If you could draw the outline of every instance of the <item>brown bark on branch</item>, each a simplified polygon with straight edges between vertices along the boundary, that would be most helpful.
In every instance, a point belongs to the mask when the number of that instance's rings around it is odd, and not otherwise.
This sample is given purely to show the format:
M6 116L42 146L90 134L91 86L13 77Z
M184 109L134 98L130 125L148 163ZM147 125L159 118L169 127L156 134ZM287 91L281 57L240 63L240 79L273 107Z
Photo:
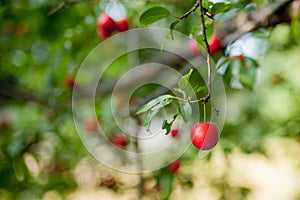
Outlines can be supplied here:
M229 22L225 23L224 25L219 27L217 31L218 34L222 40L224 46L225 46L234 41L244 34L250 32L254 31L260 28L270 27L283 22L291 22L293 16L284 13L290 13L290 7L293 2L300 1L298 0L282 0L273 3L266 7L261 8L261 9L250 12L246 18L249 20L239 24L243 24L242 26L238 26L237 23L240 19L240 15L239 15Z

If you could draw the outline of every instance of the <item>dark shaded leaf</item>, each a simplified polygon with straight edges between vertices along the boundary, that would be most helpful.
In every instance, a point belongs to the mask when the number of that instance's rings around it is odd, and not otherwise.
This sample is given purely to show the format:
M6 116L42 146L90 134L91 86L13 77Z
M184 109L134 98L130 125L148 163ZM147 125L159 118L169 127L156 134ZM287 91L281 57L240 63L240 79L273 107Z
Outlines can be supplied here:
M258 61L254 59L249 57L245 57L245 60L244 58L247 67L255 67L256 68L260 66L258 62L256 62Z
M174 21L170 26L170 31L171 37L174 41L173 31L178 23L181 21L178 20L176 21Z
M161 199L165 200L169 199L170 196L173 188L172 187L174 177L173 174L172 174L166 170L163 170L159 177L158 178L158 183L162 190L161 197Z
M253 67L247 68L244 66L243 66L240 71L240 75L239 80L240 82L246 89L253 90L256 79L256 69Z
M172 125L177 117L177 113L176 115L174 115L172 120L173 121L169 122L166 120L164 120L162 125L162 129L166 129L166 135L169 134L169 133L171 129Z
M293 38L295 42L300 43L300 13L299 11L297 15L296 15L292 21L291 26L291 30Z

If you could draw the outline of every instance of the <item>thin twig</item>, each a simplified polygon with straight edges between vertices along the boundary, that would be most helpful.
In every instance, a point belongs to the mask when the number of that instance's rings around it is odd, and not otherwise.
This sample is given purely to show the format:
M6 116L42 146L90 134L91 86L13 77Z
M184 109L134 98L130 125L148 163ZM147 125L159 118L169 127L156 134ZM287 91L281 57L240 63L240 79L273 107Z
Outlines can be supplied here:
M79 2L81 0L77 0L69 1L65 0L56 7L49 12L48 12L47 16L50 16L61 10L67 6L68 5L72 5Z
M31 102L39 104L43 106L48 106L47 100L46 102L45 99L43 99L34 95L31 91L27 91L23 89L21 89L17 87L13 88L9 88L9 87L7 88L0 88L0 98L9 98L14 100L18 100Z
M199 2L197 2L193 7L192 9L191 9L179 18L181 20L186 18L199 7Z
M213 20L214 20L214 14L210 13L209 13L208 9L202 6L202 8L204 12L205 15L209 18Z
M203 8L202 4L202 0L198 0L198 4L200 5L200 13L202 26L203 32L203 40L206 46L206 50L207 56L206 54L208 69L208 78L207 82L208 86L208 95L203 98L199 100L204 104L206 104L211 97L211 73L212 71L210 59L210 49L206 34L206 28L204 14L205 16L205 10Z
M182 20L186 18L198 8L200 4L199 4L198 0L197 2L191 9L181 16L180 15L179 19ZM210 13L209 13L207 8L202 7L202 8L204 11L204 15L213 20L214 19L214 15Z
M68 4L64 1L61 3L56 7L49 12L48 12L47 16L50 16L62 9Z

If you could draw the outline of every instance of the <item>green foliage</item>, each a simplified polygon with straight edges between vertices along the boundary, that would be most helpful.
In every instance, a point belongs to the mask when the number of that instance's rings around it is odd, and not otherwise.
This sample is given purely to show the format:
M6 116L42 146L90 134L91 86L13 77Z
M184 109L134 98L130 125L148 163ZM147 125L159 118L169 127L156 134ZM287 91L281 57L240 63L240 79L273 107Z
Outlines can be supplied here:
M187 122L191 119L192 113L192 108L190 104L191 103L185 102L187 103L179 104L179 114L183 117L181 118L185 121L183 122Z
M135 113L136 115L144 113L149 111L148 115L147 115L145 120L144 125L147 131L150 131L150 128L151 122L153 118L161 109L169 104L173 101L175 97L171 95L162 95L152 100L138 109L139 110Z
M170 196L172 191L172 187L174 176L167 168L166 168L162 170L157 179L158 183L158 184L162 189L161 199L165 200L169 199Z
M300 42L300 12L298 12L298 13L292 21L291 25L292 31L292 36L295 42L299 44Z
M239 83L245 88L249 90L253 90L255 85L256 81L257 68L259 67L259 63L254 59L242 55L242 60L237 56L236 58L232 58L228 57L220 59L220 63L218 64L218 68L223 71L224 75L224 80L228 83L226 84L231 85L232 81L236 79L238 79Z
M177 20L173 22L172 22L170 26L170 31L172 39L174 39L173 32L173 31L178 23L181 23L179 22L181 21Z
M214 23L211 22L213 21L208 20L206 24L206 36L208 41L210 41L211 38L213 34L214 30ZM202 30L200 31L195 34L195 38L196 40L200 45L202 47L205 49L206 45L203 40L203 32ZM195 28L197 28L196 26Z
M145 11L140 17L140 25L143 26L151 24L161 19L168 17L170 14L170 13L167 8L156 6L158 7L153 7Z
M160 96L154 99L153 99L146 104L142 106L138 109L135 114L138 115L147 112L149 112L145 120L144 125L147 131L150 131L150 128L151 122L154 116L164 107L168 105L174 100L178 100L178 112L181 116L184 121L188 122L192 116L192 108L189 102L190 97L186 95L188 94L186 93L192 90L190 79L193 73L193 69L191 69L188 73L181 77L177 84L179 88L175 88L175 91L179 92L184 97L182 98L176 97L168 94ZM171 127L177 116L178 115L174 115L173 119L169 124L167 120L164 120L162 125L162 129L166 129L166 133L167 135L170 131ZM197 83L197 87L199 83L199 81L198 80Z
M191 69L188 73L181 77L181 78L178 82L178 87L182 90L188 89L187 88L189 84L189 80L193 71L193 69Z
M93 48L103 40L96 35L97 18L108 1L66 1L62 4L58 1L22 1L1 1L0 6L0 41L0 199L15 199L19 200L36 199L46 199L43 195L50 191L55 192L63 199L81 187L75 173L88 153L84 148L77 134L71 111L72 88L65 83L66 76L75 76L85 58ZM263 151L262 141L269 137L280 136L294 139L296 144L300 137L299 116L299 69L295 66L299 66L300 11L290 23L284 23L265 29L264 39L268 40L272 47L264 60L255 59L245 54L243 61L226 55L211 55L227 84L228 116L220 140L220 147L227 153L239 148L248 153ZM196 1L170 1L122 1L126 7L131 28L146 26L158 21L159 25L170 29L172 38L175 29L196 39L201 47L205 47L198 8L182 21L178 17L190 10ZM157 97L139 108L133 117L145 114L144 125L149 132L151 122L162 109L171 110L169 120L165 119L161 127L168 134L180 116L186 122L193 120L193 107L191 100L197 100L207 94L205 82L197 70L191 70L179 80L175 90L180 97L167 94ZM208 0L204 0L203 5L214 19L205 16L206 35L209 40L214 32L224 36L230 32L234 24L230 20L242 11L242 16L261 6L269 6L272 1L258 0L252 1L244 0L214 3ZM183 181L193 185L193 180L186 171L200 166L191 166L199 153L193 148L189 148L181 157L185 159L187 170L180 174L171 174L167 168L146 175L153 178L157 172L156 180L160 190L158 199L169 199L173 190L174 180L179 187L187 188ZM153 57L158 57L158 53L147 49L126 54L115 60L104 73L103 85L108 90L122 74L134 64L141 64ZM114 123L114 114L122 111L122 95L112 99L107 91L101 91L96 97L95 111L109 137L119 130ZM155 85L141 87L130 102L133 108L162 87ZM212 185L213 189L226 196L231 191L225 188L227 179L222 177L219 185ZM128 182L120 183L114 188L116 192L128 190ZM97 185L87 189L94 190L104 187L102 180L96 180ZM243 199L251 191L241 186L239 190ZM96 164L89 168L84 166L82 172L93 173L92 169L100 167ZM183 63L171 66L177 70L183 70ZM189 130L183 128L181 137L188 136ZM132 55L138 56L138 63L132 63ZM111 172L101 169L95 175L104 174ZM66 4L51 15L48 13L64 4ZM261 81L257 77L257 70L261 70ZM8 122L8 127L2 124L5 118ZM248 90L234 90L237 86ZM134 143L130 143L129 148L134 149ZM200 164L209 162L209 157ZM196 59L202 55L194 55ZM86 113L82 113L83 121ZM213 181L208 178L205 182Z
M210 10L211 10L211 13L216 14L223 12L225 12L229 10L231 6L231 3L229 2L218 2L214 4L213 5Z
M256 72L255 68L252 67L248 68L246 66L242 66L240 70L240 75L239 80L242 85L246 88L250 90L254 90L253 89L256 79Z
M173 118L169 123L168 120L164 120L162 125L162 129L166 129L166 135L169 134L170 131L172 126L175 121L177 117L177 114L173 116Z
M159 108L159 109L167 105L172 102L172 101L175 97L171 95L168 94L157 97L146 104L140 107L136 113L134 114L141 114L150 110L157 110L155 109ZM156 107L157 105L158 107Z

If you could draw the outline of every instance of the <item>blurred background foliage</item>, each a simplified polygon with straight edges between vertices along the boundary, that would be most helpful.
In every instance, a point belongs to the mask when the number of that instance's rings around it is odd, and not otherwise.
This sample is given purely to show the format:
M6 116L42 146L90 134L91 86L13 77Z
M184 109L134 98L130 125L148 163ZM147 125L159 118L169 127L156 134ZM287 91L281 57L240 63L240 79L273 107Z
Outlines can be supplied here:
M102 39L96 36L96 23L98 15L103 11L108 1L93 0L89 1L5 0L0 0L0 7L0 121L0 200L55 199L136 199L140 176L122 173L106 168L90 157L80 141L73 123L71 104L72 89L66 77L73 77L84 59L89 53ZM192 147L181 158L181 168L174 178L166 169L156 172L142 175L143 183L144 199L161 199L161 195L169 196L173 199L292 199L300 199L300 158L300 120L300 78L300 58L299 37L300 25L298 12L291 23L282 23L264 30L263 40L267 41L268 51L256 58L260 65L253 91L226 86L227 98L227 118L218 146L204 159L197 159L197 150ZM174 16L181 16L196 2L192 0L186 1L139 1L121 1L126 7L131 28L139 27L139 16L145 10L156 5L167 7ZM236 6L221 16L216 16L216 26L219 27L217 19L225 18L229 20L241 13L272 4L275 0L242 0L234 2ZM194 27L199 25L199 16L195 14L178 24L175 29L188 35ZM98 101L102 106L99 110L99 117L103 117L103 121L109 123L111 115L108 111L102 109L108 101L104 94ZM123 67L108 71L106 75L108 81L116 79ZM167 18L154 24L154 26L168 27L175 19ZM113 64L121 66L127 60L125 55ZM49 15L55 9L63 3L63 8ZM225 55L215 55L215 63L218 58ZM189 130L181 133L188 134Z

